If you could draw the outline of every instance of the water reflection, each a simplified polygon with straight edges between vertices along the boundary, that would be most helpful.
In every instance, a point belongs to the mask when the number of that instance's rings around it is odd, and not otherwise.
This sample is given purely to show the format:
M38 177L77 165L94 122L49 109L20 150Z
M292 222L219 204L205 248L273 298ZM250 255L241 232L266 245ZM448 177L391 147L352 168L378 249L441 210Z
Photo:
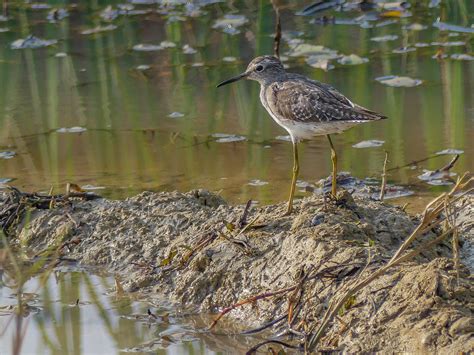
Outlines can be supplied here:
M291 146L274 138L285 133L268 116L258 101L258 86L248 82L217 92L215 83L242 70L250 58L272 51L271 35L275 26L270 4L264 2L215 3L201 8L195 4L186 6L138 6L145 14L118 17L114 22L118 29L84 36L84 30L110 24L97 18L106 7L85 0L69 10L69 16L52 23L46 20L48 10L36 10L12 5L9 11L8 31L0 34L0 151L14 151L18 155L8 160L0 159L0 178L16 178L15 185L30 190L46 190L72 182L106 187L105 195L122 197L144 190L208 188L219 191L233 202L251 198L265 202L285 200L291 162ZM447 148L455 148L470 152L474 151L474 132L473 61L432 59L439 47L432 42L465 42L463 46L442 47L445 54L472 53L470 34L442 30L432 26L438 16L445 23L464 25L472 22L473 4L461 1L441 7L427 8L424 3L411 10L412 17L391 20L383 26L371 26L377 22L319 25L309 17L294 15L303 5L281 0L284 38L301 40L309 44L326 46L343 54L368 58L370 62L348 66L335 64L335 68L327 72L307 65L303 57L290 57L287 64L292 70L332 84L356 102L389 116L389 120L376 124L362 125L336 138L341 168L361 178L380 175L385 150L390 151L390 166L401 166ZM301 157L301 179L312 182L329 175L331 159L324 139L303 145ZM403 169L393 172L390 178L398 183L415 184L422 168L434 170L446 163L441 158L428 161L416 170ZM11 50L9 44L30 34L46 39L59 39L58 45L42 49ZM374 79L390 75L406 76L422 80L423 84L412 88L385 87ZM249 21L238 25L238 33L229 34L211 27L228 13L245 16ZM362 150L353 149L352 144L369 139L386 140L384 147ZM473 154L464 154L453 170L459 172L474 168ZM212 134L230 134L247 137L245 141L218 144ZM132 50L138 44L157 45L161 49L149 52ZM59 133L58 128L84 127L88 130L81 133ZM392 53L397 48L414 46L421 43L430 44L405 53ZM385 36L399 36L391 42L374 42L369 39ZM356 11L335 16L348 19L360 16ZM270 183L259 187L247 184L256 179ZM282 53L288 51L289 43L283 42ZM174 112L182 113L183 117L168 117ZM423 26L410 29L413 22ZM223 60L234 56L235 61Z
M243 352L250 346L251 338L225 337L207 335L205 329L211 320L205 316L189 315L177 313L162 300L144 299L139 296L117 295L113 278L96 276L75 267L71 268L56 269L46 280L41 279L44 275L35 276L26 282L23 289L22 298L25 303L24 322L24 339L21 354L111 354L116 353L151 354L189 354L196 353L217 354L228 349L239 349ZM15 282L8 273L3 273L0 289L0 329L5 331L1 336L0 353L5 354L10 353L15 333L15 324L12 314L17 303L16 290L12 286ZM152 315L147 314L150 308Z

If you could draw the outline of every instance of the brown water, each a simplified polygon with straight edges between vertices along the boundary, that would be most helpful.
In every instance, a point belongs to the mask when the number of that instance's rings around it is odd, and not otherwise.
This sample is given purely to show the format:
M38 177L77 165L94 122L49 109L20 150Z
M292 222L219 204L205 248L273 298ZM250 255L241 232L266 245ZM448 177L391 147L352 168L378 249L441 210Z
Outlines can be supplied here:
M36 10L27 5L9 1L8 21L0 21L0 180L29 191L62 191L68 182L102 188L98 193L115 198L123 198L144 190L186 190L204 188L221 192L226 199L237 203L252 199L268 204L286 199L292 162L290 142L275 138L287 134L272 121L259 102L257 83L241 82L219 89L214 88L218 82L242 71L254 56L272 53L274 21L271 5L265 1L239 1L216 3L202 6L179 5L180 1L157 1L165 4L137 5L135 9L149 10L145 15L121 16L111 22L118 28L97 34L80 34L85 30L110 24L99 17L108 4L115 6L121 2L79 1L77 6L68 5L69 16L53 24L46 19L49 10ZM474 119L473 2L458 0L428 8L429 1L417 1L417 6L409 9L411 16L348 24L312 24L317 16L295 16L295 12L312 2L280 1L284 39L281 54L286 55L295 41L311 45L322 45L345 55L354 54L369 59L365 64L343 65L332 59L334 70L315 69L306 63L307 55L290 56L284 60L290 70L332 84L355 102L384 114L391 119L359 126L333 139L339 154L340 169L360 178L380 176L386 150L389 154L388 168L403 166L450 148L464 151L452 171L458 174L474 168ZM45 288L38 290L38 280L32 279L23 291L32 293L32 312L24 319L28 323L24 353L147 353L194 354L233 349L243 341L204 336L205 321L171 315L171 322L152 322L145 316L148 307L158 315L175 312L159 301L115 297L112 279L92 276L87 273L67 270L49 278ZM453 155L441 155L414 166L390 171L389 182L407 186L416 193L407 200L413 204L446 188L421 182L417 177L425 169L434 170L446 164ZM312 184L330 173L329 149L325 137L301 145L301 179ZM226 14L243 15L247 22L238 28L240 34L230 35L211 27ZM12 42L31 34L44 39L57 39L58 43L46 48L12 50ZM423 82L414 87L389 87L374 79L390 75L406 76ZM0 307L6 307L16 302L4 276L0 289ZM164 40L176 46L150 52L132 50L138 44L159 44ZM0 343L0 353L9 353L14 327L10 324ZM340 19L355 19L365 14L357 10L325 12ZM372 139L386 141L382 146L362 149L352 148L355 143ZM229 134L245 137L238 141L221 143L215 134ZM440 30L433 25L439 16L441 22L464 27ZM389 35L397 36L393 41L379 42L371 39ZM59 128L81 127L80 132L60 133ZM427 26L420 31L405 28L412 24ZM187 44L197 51L186 55L182 48ZM0 317L1 330L7 324L7 312ZM445 59L431 58L442 48ZM401 47L411 47L413 51L392 52ZM51 0L51 6L65 6Z

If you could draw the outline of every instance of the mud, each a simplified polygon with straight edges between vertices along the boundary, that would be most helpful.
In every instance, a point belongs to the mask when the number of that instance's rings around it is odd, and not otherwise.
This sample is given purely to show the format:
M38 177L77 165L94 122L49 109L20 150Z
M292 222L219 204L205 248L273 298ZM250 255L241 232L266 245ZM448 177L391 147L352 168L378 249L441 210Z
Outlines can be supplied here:
M316 195L295 202L295 214L283 217L286 205L282 204L250 208L245 223L240 223L246 207L229 205L220 197L206 191L199 190L186 193L144 193L122 201L105 200L75 201L69 206L45 210L32 209L27 224L20 222L8 237L35 253L60 246L61 258L76 259L81 264L100 267L117 275L126 291L147 293L166 300L187 311L216 312L242 299L265 292L272 292L300 284L296 291L265 298L231 311L213 331L224 332L229 321L241 331L258 328L278 318L283 320L266 329L274 334L288 332L289 302L293 305L291 327L301 333L308 332L322 317L333 294L344 285L349 284L362 273L377 269L387 261L417 224L417 217L408 215L400 208L361 197L352 198L347 192L336 205ZM425 251L413 260L395 268L359 292L347 303L322 340L322 348L348 352L431 352L450 353L467 352L474 349L474 297L473 278L468 267L462 263L458 280L453 264L450 240L446 241L435 248ZM472 224L474 218L473 199L471 195L460 202L469 205L460 217L463 262L472 264L472 247L474 240ZM440 231L435 230L423 235L427 239L434 238ZM4 210L6 193L0 196L0 211ZM312 275L301 284L302 275Z

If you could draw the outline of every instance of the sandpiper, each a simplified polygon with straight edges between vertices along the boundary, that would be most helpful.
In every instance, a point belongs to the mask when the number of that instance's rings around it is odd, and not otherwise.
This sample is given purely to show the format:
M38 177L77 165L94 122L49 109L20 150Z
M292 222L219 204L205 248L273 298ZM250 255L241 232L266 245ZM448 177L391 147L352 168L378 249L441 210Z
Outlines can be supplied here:
M275 122L289 132L293 146L293 155L294 159L293 172L287 211L289 215L293 209L293 200L299 168L297 144L304 139L311 139L317 136L326 135L331 147L332 171L332 181L331 194L336 197L336 184L337 156L331 139L330 134L340 133L358 124L387 118L382 115L355 104L331 86L308 78L299 74L287 73L279 59L273 56L261 56L252 60L244 72L217 85L219 87L245 78L259 82L261 87L260 98L262 104Z

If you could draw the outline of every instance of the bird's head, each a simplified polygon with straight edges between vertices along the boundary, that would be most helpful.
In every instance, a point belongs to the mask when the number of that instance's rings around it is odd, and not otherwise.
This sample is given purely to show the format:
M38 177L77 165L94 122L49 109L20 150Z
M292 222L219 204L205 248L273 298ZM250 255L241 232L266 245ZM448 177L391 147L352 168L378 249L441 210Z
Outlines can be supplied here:
M274 80L280 76L286 74L283 66L279 59L273 56L260 56L253 59L249 64L244 72L236 76L224 81L216 86L219 87L245 78L246 79L255 80L261 83Z

